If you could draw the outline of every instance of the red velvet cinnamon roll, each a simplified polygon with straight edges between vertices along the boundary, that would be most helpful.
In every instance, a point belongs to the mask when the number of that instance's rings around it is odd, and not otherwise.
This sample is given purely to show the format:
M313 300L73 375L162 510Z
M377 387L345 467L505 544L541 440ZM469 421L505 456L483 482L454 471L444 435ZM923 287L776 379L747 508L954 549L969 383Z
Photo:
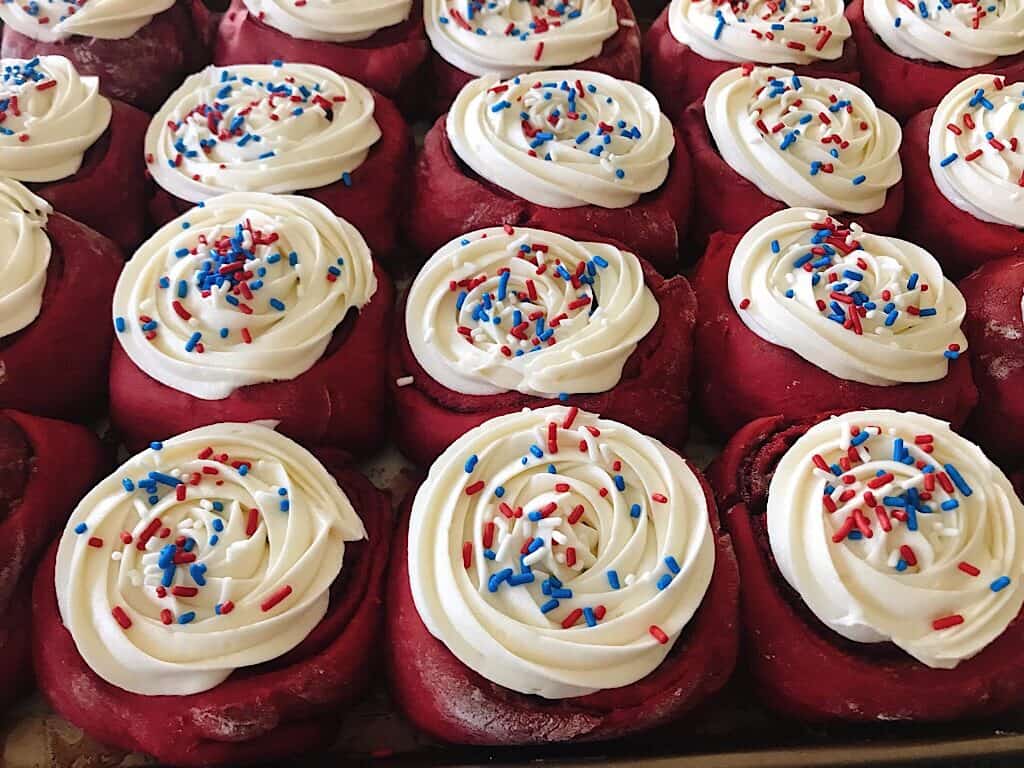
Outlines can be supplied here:
M1006 476L974 445L934 417L889 410L869 410L790 421L774 417L754 421L735 436L709 473L739 558L743 590L741 605L750 654L746 660L765 700L777 711L805 720L876 722L880 720L945 721L980 717L1019 707L1024 700L1024 664L1016 651L1023 639L1021 566L1024 508Z
M16 181L0 178L0 283L0 408L14 408L42 415L84 419L98 414L107 397L105 380L113 334L107 309L124 259L116 244L85 226L58 213Z
M103 452L95 436L83 427L4 409L0 414L0 562L3 566L0 570L0 709L4 708L25 691L31 681L31 581L37 561L80 498L98 476L104 461Z
M944 96L939 106L916 115L907 124L902 156L905 167L908 199L902 225L907 234L934 252L951 276L961 277L989 261L1024 255L1024 144L1024 74L1015 82L992 75L978 75L962 81Z
M697 471L661 443L621 424L572 408L554 406L497 417L463 435L437 460L406 509L389 574L387 618L390 676L397 702L416 726L443 740L465 744L538 744L611 738L648 729L692 709L724 684L735 662L737 579L729 539L720 530L715 506Z
M865 87L875 98L878 104L902 121L921 111L935 106L957 83L976 74L988 73L1012 80L1024 80L1024 38L1021 34L1024 6L1017 0L986 4L976 0L947 6L941 2L914 3L912 8L898 0L853 0L847 12L859 50L862 75Z
M725 71L745 62L785 66L801 76L830 77L858 84L859 80L857 52L842 0L809 0L795 6L771 1L739 4L704 2L700 0L672 0L660 13L644 39L645 70L654 91L673 122L677 123L688 104L703 99L709 85Z
M157 187L149 207L155 222L163 224L199 203L226 192L302 193L319 201L357 226L379 259L387 259L395 249L397 224L404 206L412 144L408 129L393 102L353 80L316 65L278 62L274 64L208 68L189 78L168 100L149 124L145 147L147 164Z
M71 61L58 55L24 59L3 59L0 104L5 117L0 127L0 175L25 183L59 211L99 231L128 250L146 235L145 181L141 153L148 118L141 110L100 95L97 77L79 75Z
M793 208L767 216L742 237L717 233L697 269L695 287L701 306L698 322L696 356L703 374L697 389L702 414L719 435L729 436L752 418L775 415L798 420L826 409L891 406L925 412L962 426L979 397L972 380L967 340L960 328L968 308L962 295L930 254L908 241L866 233L857 223L847 224L819 209Z
M427 135L416 166L412 206L406 227L409 239L422 255L431 254L450 240L481 226L510 225L571 232L596 239L627 237L636 254L667 275L676 272L679 241L686 233L692 190L690 164L686 151L652 94L636 84L599 73L574 70L555 70L522 75L503 82L493 75L474 80L462 89L447 115L437 121Z
M234 0L221 20L214 55L214 63L220 66L260 63L269 64L278 59L319 65L351 78L406 107L415 100L421 67L430 49L423 29L421 0L323 0L298 4L291 0Z
M498 227L468 233L437 251L414 279L396 325L390 368L397 413L396 436L401 451L421 465L428 465L461 434L493 417L531 407L550 405L554 400L607 415L677 447L685 442L688 424L689 383L697 300L684 276L665 279L626 249L607 243L584 242L551 232L526 228Z
M216 424L154 444L97 485L80 503L36 574L33 601L33 630L48 641L34 646L38 686L56 710L95 739L126 750L147 752L161 762L179 765L222 765L280 758L329 745L346 708L369 684L372 649L379 642L380 600L391 532L390 500L359 475L325 455L326 465L289 439L255 424Z
M800 76L785 68L745 65L727 71L713 81L703 102L695 102L684 111L681 128L693 159L696 178L694 236L702 247L712 232L743 233L763 217L787 207L813 207L849 217L854 215L867 229L882 234L895 233L903 208L902 170L898 153L903 132L895 118L877 108L869 95L855 85L837 80Z
M187 75L200 69L208 61L211 16L201 0L87 0L44 0L40 2L0 2L0 19L3 23L2 57L31 59L36 56L62 56L68 58L80 74L98 77L102 93L150 112L156 109Z

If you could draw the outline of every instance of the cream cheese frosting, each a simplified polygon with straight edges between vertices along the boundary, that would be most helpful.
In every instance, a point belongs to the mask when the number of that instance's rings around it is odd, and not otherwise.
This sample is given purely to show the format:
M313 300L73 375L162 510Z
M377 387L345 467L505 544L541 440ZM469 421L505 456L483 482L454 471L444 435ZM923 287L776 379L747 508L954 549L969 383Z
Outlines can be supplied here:
M8 0L0 3L0 21L27 37L47 43L63 42L74 35L112 40L129 38L150 22L156 16L174 5L175 0L87 0Z
M459 92L446 117L446 134L456 154L478 175L535 204L558 208L594 205L606 208L621 208L634 204L642 194L658 189L668 175L675 140L672 126L662 113L655 97L640 85L595 72L560 70L521 75L503 82L494 74L471 81Z
M215 688L235 670L277 659L300 643L327 614L330 588L342 569L346 543L367 537L362 522L336 480L307 450L263 425L223 423L197 429L158 444L132 458L85 496L71 515L58 546L54 581L61 618L83 659L100 678L127 691L144 695L185 695Z
M555 700L628 685L656 670L700 605L714 570L715 550L704 491L692 469L670 449L628 427L573 408L555 406L497 417L466 433L436 460L413 503L408 540L409 575L415 607L424 624L463 664L494 683L517 692Z
M410 16L413 4L411 0L309 0L299 3L294 0L243 0L247 9L262 22L295 38L340 43L352 42L367 39L379 30L402 23Z
M921 0L911 3L898 0L864 0L863 12L869 27L891 51L905 58L936 62L959 68L982 67L1003 56L1010 56L1024 52L1024 3L1019 0L970 0L958 2L947 0Z
M51 254L51 244L45 230L47 219L52 210L50 205L16 181L0 177L0 339L28 326L39 316Z
M929 163L936 186L953 205L983 221L1024 229L1024 147L1020 143L1024 138L1024 82L1008 83L1001 77L980 74L965 79L948 93L936 108L929 131Z
M707 125L723 160L766 195L794 207L802 206L820 208L833 212L870 213L884 207L887 191L902 178L902 167L898 153L903 133L897 119L877 108L869 96L858 87L838 80L798 76L786 68L743 66L723 72L709 87L704 103Z
M350 311L368 303L377 287L369 248L356 228L317 201L305 197L251 193L231 193L213 199L163 227L138 249L121 274L112 301L118 342L138 368L162 384L205 400L225 399L241 386L297 378L322 357L336 329Z
M744 324L766 341L789 349L840 379L884 386L944 379L949 365L968 345L960 327L966 312L966 302L957 287L945 277L933 255L908 241L865 233L856 222L847 226L822 210L793 207L770 215L753 227L739 242L731 259L728 280L730 298Z
M972 443L952 431L947 423L920 414L878 410L850 412L815 425L796 441L776 467L768 493L767 522L771 549L780 571L818 619L846 639L863 643L890 642L931 668L950 669L986 648L1017 617L1024 599L1021 576L1024 553L1024 507L1004 474Z
M173 93L150 123L145 139L146 162L154 180L167 192L186 201L199 202L229 191L288 193L340 182L351 184L350 174L360 166L382 134L374 116L374 98L370 91L356 81L316 65L278 62L268 65L212 66L190 77Z
M4 116L0 129L0 175L26 182L48 182L65 178L77 172L82 165L85 153L107 129L113 112L110 102L100 94L98 77L80 76L72 63L63 56L41 56L30 60L5 58L0 61L3 71L0 86L0 111Z
M579 63L599 55L605 42L618 32L619 20L612 0L572 0L552 2L548 0L495 0L485 3L456 3L449 0L425 0L424 18L427 34L435 51L446 61L460 70L476 76L494 74L505 77L548 67L564 67Z
M416 359L432 378L451 390L472 395L495 394L511 390L542 397L609 390L619 382L623 367L641 339L655 326L659 313L658 303L645 284L643 269L635 255L608 244L581 242L547 231L507 226L474 231L446 244L429 259L411 285L405 312L407 338Z
M721 0L672 0L668 12L669 29L675 39L706 59L739 63L752 61L762 64L788 64L807 65L817 61L838 59L842 56L845 42L851 35L851 27L844 14L845 7L842 0L754 0L750 2L725 2Z

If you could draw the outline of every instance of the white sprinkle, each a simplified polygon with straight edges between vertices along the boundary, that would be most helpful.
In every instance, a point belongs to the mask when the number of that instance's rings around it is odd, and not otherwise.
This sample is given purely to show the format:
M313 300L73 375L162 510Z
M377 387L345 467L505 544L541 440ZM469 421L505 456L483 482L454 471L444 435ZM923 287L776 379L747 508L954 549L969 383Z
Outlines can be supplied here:
M395 382L397 387L405 387L414 384L414 377L412 376L399 377Z

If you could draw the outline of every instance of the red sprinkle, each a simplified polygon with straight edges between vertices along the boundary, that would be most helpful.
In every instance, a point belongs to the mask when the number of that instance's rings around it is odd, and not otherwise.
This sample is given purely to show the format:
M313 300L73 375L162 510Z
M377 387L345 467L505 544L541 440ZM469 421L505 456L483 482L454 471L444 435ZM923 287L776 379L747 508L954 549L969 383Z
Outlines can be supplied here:
M915 554L912 548L908 545L905 544L900 546L900 554L904 561L910 566L916 566L918 562Z
M980 569L971 564L964 561L958 564L958 569L967 574L973 577L977 577L980 573Z
M579 619L582 615L583 612L581 608L576 608L563 620L561 626L565 629L571 628Z
M290 585L284 585L278 590L261 603L261 609L263 612L267 612L271 610L292 593L292 589Z
M485 487L485 483L482 481L477 481L470 485L471 486L466 487L465 492L467 496L471 496L476 494L480 492Z
M949 616L944 617L934 620L932 624L934 630L939 631L959 625L964 623L964 618L958 614L954 614Z
M462 557L464 568L470 568L472 561L473 546L471 541L465 541L462 548Z
M132 622L121 606L115 606L112 610L112 615L121 627L126 630L132 626Z
M658 625L651 625L649 628L649 633L661 644L667 644L669 640L668 636L665 633Z

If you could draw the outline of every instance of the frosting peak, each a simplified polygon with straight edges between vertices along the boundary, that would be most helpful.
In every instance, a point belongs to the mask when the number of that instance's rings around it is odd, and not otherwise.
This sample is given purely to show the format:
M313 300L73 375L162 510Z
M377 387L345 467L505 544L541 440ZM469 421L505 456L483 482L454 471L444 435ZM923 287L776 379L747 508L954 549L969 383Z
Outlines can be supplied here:
M817 424L796 441L776 467L768 493L767 520L770 545L781 573L817 617L837 633L855 642L891 642L932 668L950 669L984 649L1017 617L1024 599L1021 576L1024 553L1024 507L1004 474L973 444L953 432L947 423L919 414L879 410L848 413Z
M710 85L704 103L707 124L723 160L765 194L790 206L816 207L833 212L870 213L884 207L887 191L903 177L898 151L903 137L900 125L891 115L878 109L862 89L838 80L798 76L786 68L745 66L726 71Z
M360 83L317 65L278 62L271 65L244 65L221 68L212 66L188 78L170 97L151 122L144 141L148 167L155 181L172 195L193 203L230 191L289 193L339 182L350 183L349 174L360 166L382 134L374 118L374 96Z
M983 221L1024 229L1024 125L1024 82L1007 83L1003 78L980 74L965 79L946 95L935 110L929 133L929 164L937 187L952 204Z
M335 330L351 309L360 309L374 295L377 285L369 249L357 229L311 198L253 193L233 193L217 197L163 227L138 249L121 274L113 298L114 321L120 345L140 369L161 383L204 400L226 399L237 387L297 377L314 365L324 353Z
M821 209L791 208L770 215L753 227L738 243L729 266L729 290L731 301L745 324L762 339L788 348L836 377L878 386L944 379L949 365L968 345L960 327L966 312L965 299L953 283L944 277L940 265L928 252L907 241L865 233L856 223L846 226Z
M46 43L62 42L75 35L103 39L122 39L129 38L150 22L152 18L173 6L175 0L86 0L11 0L0 3L0 19L21 34Z
M47 219L52 210L47 202L33 194L18 182L0 177L0 339L30 325L39 314L51 255L51 244L45 230Z
M409 17L412 9L412 0L309 0L299 3L294 0L243 0L249 12L265 23L295 38L340 43L352 42L367 39L379 30L401 23Z
M3 71L0 83L0 111L6 116L0 127L0 175L26 182L50 182L73 175L81 167L85 153L107 129L113 111L110 102L100 94L98 77L80 77L72 62L61 56L43 56L27 60L3 58L0 62Z
M330 588L341 571L346 542L366 538L363 524L339 484L310 453L291 440L261 425L222 423L194 430L153 446L129 460L86 495L71 516L59 543L54 580L61 617L84 661L104 680L130 692L146 695L187 695L216 687L236 669L272 661L297 646L327 613Z
M621 208L634 204L642 194L658 189L668 175L675 139L671 124L661 112L656 98L640 85L595 72L568 70L525 74L503 82L493 74L470 82L459 92L447 116L446 131L454 151L476 174L533 203L559 209L593 204L605 208Z
M448 243L432 256L412 283L406 307L406 328L411 350L430 376L448 388L467 394L492 394L511 390L549 398L564 393L603 392L617 385L625 363L643 337L652 329L659 315L658 303L645 284L642 266L635 256L608 244L580 242L547 231L509 226L478 230Z
M625 426L573 408L556 406L497 417L463 435L435 462L414 500L408 537L409 579L416 608L426 627L465 665L499 686L556 700L632 684L657 668L702 602L714 569L715 549L704 492L695 474L681 458L660 443Z

